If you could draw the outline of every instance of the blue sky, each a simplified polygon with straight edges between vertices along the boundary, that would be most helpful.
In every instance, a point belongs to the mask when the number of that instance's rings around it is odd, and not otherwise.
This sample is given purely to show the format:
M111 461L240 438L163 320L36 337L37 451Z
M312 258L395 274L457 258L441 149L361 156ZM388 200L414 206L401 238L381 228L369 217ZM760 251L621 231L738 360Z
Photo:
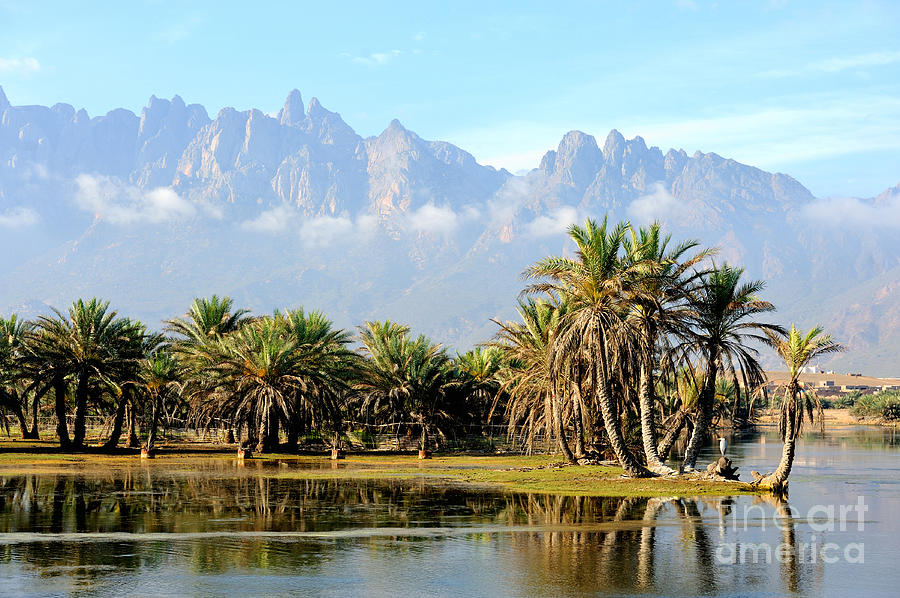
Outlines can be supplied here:
M120 106L139 112L151 94L204 104L213 116L223 105L276 112L292 87L337 112L362 135L377 135L394 117L424 137L450 141L472 152L481 161L514 170L532 167L569 129L580 129L603 139L611 128L644 137L649 145L713 152L764 168L792 174L818 195L871 196L900 182L900 2L683 1L609 2L337 2L253 3L136 1L100 3L0 1L0 83L13 104L71 103L96 115Z

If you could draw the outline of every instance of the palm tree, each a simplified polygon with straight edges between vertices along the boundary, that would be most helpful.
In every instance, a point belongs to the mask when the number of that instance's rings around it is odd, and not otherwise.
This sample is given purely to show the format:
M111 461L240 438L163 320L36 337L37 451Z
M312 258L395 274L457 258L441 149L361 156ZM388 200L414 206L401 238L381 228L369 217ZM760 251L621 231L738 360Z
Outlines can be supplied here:
M444 349L422 335L412 338L408 327L389 321L381 322L366 322L361 329L361 341L365 352L369 357L364 374L357 384L357 388L364 396L364 408L370 407L387 412L394 421L408 416L415 419L420 429L420 451L426 451L428 447L428 435L439 419L447 417L446 404L448 393L454 383L450 361Z
M638 291L633 282L646 273L646 264L627 264L619 255L629 224L621 223L608 231L606 218L600 225L588 218L584 227L573 225L568 231L577 248L576 258L551 257L541 260L526 270L526 278L546 280L527 287L525 293L548 293L567 299L570 311L562 321L559 334L555 337L551 350L554 375L561 379L580 374L584 374L600 408L609 443L626 474L633 477L645 477L653 474L632 455L625 441L617 409L618 397L613 395L625 385L613 383L623 363L630 361L634 350L635 331L625 317L632 304L632 298Z
M459 391L469 404L467 411L473 415L477 421L490 427L494 408L500 397L500 381L499 376L504 364L503 353L501 349L495 346L487 347L478 347L465 353L458 353L453 363L461 377Z
M763 281L741 282L743 268L730 267L727 263L713 267L701 277L701 282L691 293L691 314L689 320L694 330L692 337L685 345L701 356L707 370L699 396L699 416L695 424L686 452L684 461L685 469L694 469L700 448L707 440L708 431L712 420L717 374L719 370L742 373L746 388L754 388L764 380L763 371L756 358L758 351L746 345L750 339L765 343L768 338L761 333L782 331L779 326L756 321L756 317L775 310L772 304L756 297L764 287Z
M149 399L151 404L151 418L145 448L150 455L155 448L160 415L166 403L177 400L181 393L182 385L180 380L177 361L171 352L166 346L154 351L142 361L139 382L141 389Z
M128 346L127 351L134 357L127 367L128 372L121 384L111 385L109 389L109 393L117 403L111 432L107 440L104 444L104 448L113 449L117 447L120 439L124 420L127 414L127 429L126 448L135 448L139 443L135 430L136 426L137 399L143 398L144 393L140 392L143 388L140 378L144 360L159 348L163 340L162 334L150 333L142 323L135 322L127 334L123 336L122 343Z
M291 421L296 413L296 392L305 390L303 354L281 320L269 317L263 317L243 325L226 336L208 343L205 351L195 354L190 367L191 383L195 391L192 395L192 407L199 420L208 421L220 417L253 425L258 433L256 450L260 452L271 452L277 447L280 420Z
M659 441L657 448L661 460L666 460L685 425L689 423L688 414L695 410L699 401L700 383L698 382L702 377L702 373L692 366L680 368L668 376L674 387L673 413L666 423L667 431L663 438Z
M777 490L785 488L790 474L795 453L796 441L803 430L805 412L813 422L814 407L817 407L821 417L821 407L815 393L804 389L799 379L802 369L814 359L825 354L843 351L843 347L832 339L820 326L815 326L805 334L793 325L788 332L766 330L768 341L788 367L789 378L785 384L779 426L779 433L784 443L782 456L776 471L762 478L759 482L760 486Z
M691 255L687 255L699 246L699 242L691 240L670 248L671 235L662 235L660 223L655 222L648 226L631 230L624 243L626 263L630 264L637 275L633 288L631 317L640 337L641 348L636 357L639 362L638 398L640 407L642 442L648 468L655 473L672 473L672 469L665 465L658 451L654 388L654 355L658 352L665 354L667 340L674 335L682 335L687 321L687 291L698 275L689 275L687 271L711 255L712 250L702 250Z
M168 322L167 330L180 336L180 345L200 345L219 338L238 329L249 320L248 310L242 309L233 310L233 300L227 296L219 298L216 294L209 298L195 298L190 307L185 317L176 318Z
M232 298L226 296L221 298L213 294L210 298L195 298L185 316L168 321L166 331L176 335L172 349L179 362L181 378L188 383L184 389L188 398L192 401L205 399L214 387L205 380L202 370L213 361L212 356L216 350L216 343L251 320L247 309L234 309ZM230 440L233 433L229 423L228 435ZM250 422L248 433L253 429L255 422Z
M567 313L565 305L555 305L540 299L530 298L526 301L520 301L517 310L522 322L497 322L500 328L494 345L505 354L506 367L501 371L501 389L508 397L506 413L510 436L514 433L517 427L524 424L524 439L528 452L532 450L535 436L543 431L548 439L555 435L561 451L569 461L574 463L576 459L567 442L561 400L553 374L551 345L561 320Z
M343 421L343 414L352 383L360 371L360 356L348 348L351 338L349 333L341 329L335 329L332 321L319 311L306 312L300 308L276 314L275 318L283 321L288 334L296 341L298 349L303 356L305 383L295 398L296 403L295 420L288 423L288 442L292 447L296 445L299 429L298 418L308 422L312 427L331 431L332 450L337 450Z
M140 353L135 350L134 341L137 324L117 316L116 312L109 310L109 303L95 298L87 302L78 299L65 314L54 308L55 317L42 316L38 318L35 330L30 336L31 351L34 355L33 360L44 365L43 372L55 389L57 404L58 429L61 445L69 444L65 421L65 393L70 379L74 384L75 413L72 446L79 448L83 446L85 437L85 423L89 400L98 403L105 388L115 387L127 380Z
M8 411L17 417L23 439L36 438L28 428L25 413L26 405L22 406L27 394L27 387L22 386L24 375L21 370L21 361L25 335L31 326L13 314L9 319L0 317L0 414L3 418L8 431L8 424L5 416Z

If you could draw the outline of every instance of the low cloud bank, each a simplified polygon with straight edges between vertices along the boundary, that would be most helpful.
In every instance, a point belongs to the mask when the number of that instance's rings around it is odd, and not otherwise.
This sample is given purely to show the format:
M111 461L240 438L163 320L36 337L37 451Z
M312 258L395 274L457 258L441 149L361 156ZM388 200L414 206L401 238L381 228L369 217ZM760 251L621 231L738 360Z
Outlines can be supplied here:
M306 247L326 247L343 237L352 237L356 240L368 238L377 226L377 217L367 214L358 216L354 222L346 212L336 216L323 215L305 219L299 211L289 205L281 205L262 212L256 217L241 223L241 228L248 231L266 234L274 234L295 231Z
M193 217L198 213L195 205L181 197L171 188L161 187L146 191L132 185L125 184L110 177L82 174L75 178L77 189L75 197L76 204L80 209L94 213L96 217L113 224L149 223L154 224Z
M564 206L557 209L548 215L542 215L537 217L524 228L528 235L535 237L540 237L564 234L574 224L580 223L582 219L578 212L575 208L568 206Z
M900 228L900 192L877 202L870 200L862 200L857 198L839 197L822 199L809 203L802 208L803 216L822 225L838 227L854 226L878 228Z
M5 211L0 212L0 227L11 229L17 229L31 226L37 223L40 219L38 213L33 209L22 206L17 206Z
M665 187L662 183L654 183L651 192L636 199L630 203L626 211L628 218L638 224L646 224L658 220L669 219L677 216L684 207Z

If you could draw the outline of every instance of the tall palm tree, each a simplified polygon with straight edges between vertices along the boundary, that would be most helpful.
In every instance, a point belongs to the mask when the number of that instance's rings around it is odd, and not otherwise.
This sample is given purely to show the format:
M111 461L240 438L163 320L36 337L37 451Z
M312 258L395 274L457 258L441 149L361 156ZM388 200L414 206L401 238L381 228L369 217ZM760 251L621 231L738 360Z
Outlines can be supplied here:
M233 301L229 296L220 297L213 295L209 298L195 298L185 316L168 321L166 331L175 335L175 340L172 344L172 349L179 363L181 379L186 383L183 391L191 403L204 403L216 387L203 373L208 365L213 362L217 349L217 343L227 335L234 332L251 320L247 309L234 309ZM252 437L255 422L249 422L248 431ZM229 422L228 437L232 436L231 426L233 422Z
M674 373L669 375L675 389L674 406L674 412L666 423L667 432L659 442L657 447L659 456L663 460L667 459L672 448L680 435L683 428L689 423L688 414L694 411L698 405L702 373L692 366L678 368Z
M765 332L781 332L781 327L755 320L760 316L775 310L772 304L757 297L765 286L763 281L742 282L743 268L731 267L726 263L719 266L714 265L702 276L700 284L692 291L690 323L693 328L692 338L686 343L704 362L706 371L699 397L699 413L686 452L684 462L685 469L694 469L700 448L706 441L713 414L717 374L721 369L740 373L744 380L746 388L754 388L764 381L764 374L757 360L758 350L747 345L748 341L766 342Z
M22 374L30 380L35 394L33 431L37 430L38 400L51 390L54 396L54 410L57 421L56 434L61 448L68 448L71 444L67 421L67 406L68 384L65 377L68 375L67 364L57 351L50 351L54 345L50 337L50 332L35 325L26 333L20 362Z
M648 226L630 230L624 241L625 261L632 266L637 278L634 282L629 315L639 335L641 348L637 353L639 375L638 390L643 448L648 468L655 473L672 473L672 469L665 465L658 451L656 428L654 368L656 352L665 356L669 337L683 335L688 319L687 291L699 274L687 272L712 254L712 250L701 250L691 254L699 245L698 241L690 240L671 247L671 235L663 235L659 221Z
M177 361L167 346L154 351L142 361L139 376L139 385L150 401L151 405L151 418L145 447L148 453L152 453L155 448L160 416L164 409L165 404L176 400L180 397L182 386L179 374Z
M645 477L653 474L632 455L625 441L617 408L618 397L614 395L623 385L613 383L623 363L632 359L636 335L626 316L638 291L633 282L646 273L646 264L627 264L620 255L628 223L620 223L609 231L606 218L600 225L588 218L584 227L573 225L568 231L577 248L575 259L563 257L551 257L541 260L526 270L526 277L540 280L526 288L526 293L547 293L566 298L570 311L562 321L560 333L555 337L551 351L554 374L561 379L577 373L585 376L599 406L610 445L627 475L634 477Z
M394 418L412 417L420 428L420 450L428 450L428 434L440 418L447 417L446 404L448 393L454 383L450 360L442 346L433 343L423 335L412 337L409 328L390 321L380 322L366 322L361 328L361 341L365 352L369 357L364 374L356 385L364 396L364 407L372 406L376 409L385 409Z
M123 336L122 343L128 346L127 350L134 358L127 364L127 372L122 383L110 386L107 393L112 396L115 407L115 413L111 432L107 440L104 444L104 448L113 449L117 447L121 436L123 424L127 416L127 430L126 447L134 448L140 443L135 432L137 404L139 399L144 398L143 387L140 376L144 366L145 358L152 354L161 346L163 339L162 335L149 332L141 322L134 322L127 334Z
M779 423L779 432L784 444L781 459L776 471L762 478L759 482L759 486L780 490L784 488L790 474L795 453L796 441L802 431L806 413L811 423L813 421L814 407L818 407L821 417L821 407L814 392L805 390L799 379L802 369L814 359L825 354L843 351L843 347L832 339L819 325L804 333L793 325L788 332L766 330L767 340L787 366L789 377L784 386L784 392Z
M24 377L21 368L21 361L25 335L31 326L14 314L8 318L0 318L0 416L4 416L4 425L8 425L6 421L6 412L12 413L18 419L22 439L35 438L28 428L25 413L27 405L23 404L26 399L27 391L27 386L23 385Z
M334 324L320 311L305 312L302 308L276 313L275 317L283 322L289 335L296 341L298 350L303 356L305 384L297 391L295 415L310 423L313 427L331 432L332 448L337 449L344 417L343 413L352 383L359 373L361 364L359 355L348 348L352 336L347 331L334 328ZM295 445L299 429L296 420L288 423L289 444Z
M500 327L495 346L504 352L506 364L501 373L501 389L508 397L506 414L510 435L520 426L524 427L524 441L528 450L532 450L535 437L542 432L549 438L555 435L561 451L568 460L574 463L576 459L570 448L566 439L562 402L554 376L552 360L551 344L560 324L560 319L568 313L565 305L556 305L541 299L530 298L525 301L520 301L517 310L522 322L497 322Z
M290 421L294 416L296 408L295 395L305 387L303 354L281 320L264 316L244 325L226 336L207 344L207 350L194 356L190 370L194 388L202 390L192 394L192 406L199 420L206 421L222 417L238 422L253 423L258 434L256 451L269 452L277 448L279 421Z
M249 320L248 309L234 309L233 300L227 296L221 298L214 294L209 298L195 298L185 316L180 318L176 318L168 322L167 330L179 336L181 345L191 345L196 346L219 338L238 329Z
M55 317L42 316L38 318L35 331L30 337L33 352L39 362L45 364L44 375L49 377L57 395L57 416L61 421L58 427L61 445L67 444L68 435L65 426L64 402L66 389L70 380L74 385L75 415L73 436L70 444L76 448L83 447L85 438L85 423L89 400L98 403L104 388L115 387L129 378L134 364L141 354L134 347L135 331L141 326L119 316L109 309L109 303L95 298L89 301L77 300L65 314L54 308Z
M493 407L499 399L501 382L499 376L504 364L503 353L500 348L493 346L479 347L462 354L458 353L454 362L455 366L461 377L461 384L460 393L470 404L467 411L473 414L477 421L485 425L490 425L493 413Z

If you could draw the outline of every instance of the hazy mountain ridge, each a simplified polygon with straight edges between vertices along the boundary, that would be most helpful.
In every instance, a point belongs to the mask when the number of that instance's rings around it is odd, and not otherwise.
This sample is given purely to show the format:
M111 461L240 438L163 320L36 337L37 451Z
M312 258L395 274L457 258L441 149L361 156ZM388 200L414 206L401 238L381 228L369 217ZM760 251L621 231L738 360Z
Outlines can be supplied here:
M863 230L818 219L815 210L829 207L788 175L770 173L709 153L662 150L612 130L601 147L593 136L572 130L523 177L478 164L472 155L446 142L424 140L393 120L379 136L364 138L313 98L306 109L299 91L291 91L278 115L224 108L212 120L202 106L152 97L140 116L122 109L94 118L69 106L11 106L0 88L0 214L7 260L0 262L0 309L36 312L45 304L64 305L77 295L107 296L124 312L153 321L182 312L193 294L228 293L259 311L301 303L326 310L344 326L375 316L406 321L443 341L466 346L491 336L490 317L510 317L520 285L519 272L536 257L565 250L561 229L584 216L626 218L642 223L660 217L678 238L695 237L721 248L719 259L743 263L750 274L771 281L767 294L780 306L779 321L823 322L855 349L842 360L872 373L894 373L892 352L900 325L900 313L891 307L900 287L900 247L888 227ZM900 195L900 185L875 198L857 203L867 209L889 209Z

